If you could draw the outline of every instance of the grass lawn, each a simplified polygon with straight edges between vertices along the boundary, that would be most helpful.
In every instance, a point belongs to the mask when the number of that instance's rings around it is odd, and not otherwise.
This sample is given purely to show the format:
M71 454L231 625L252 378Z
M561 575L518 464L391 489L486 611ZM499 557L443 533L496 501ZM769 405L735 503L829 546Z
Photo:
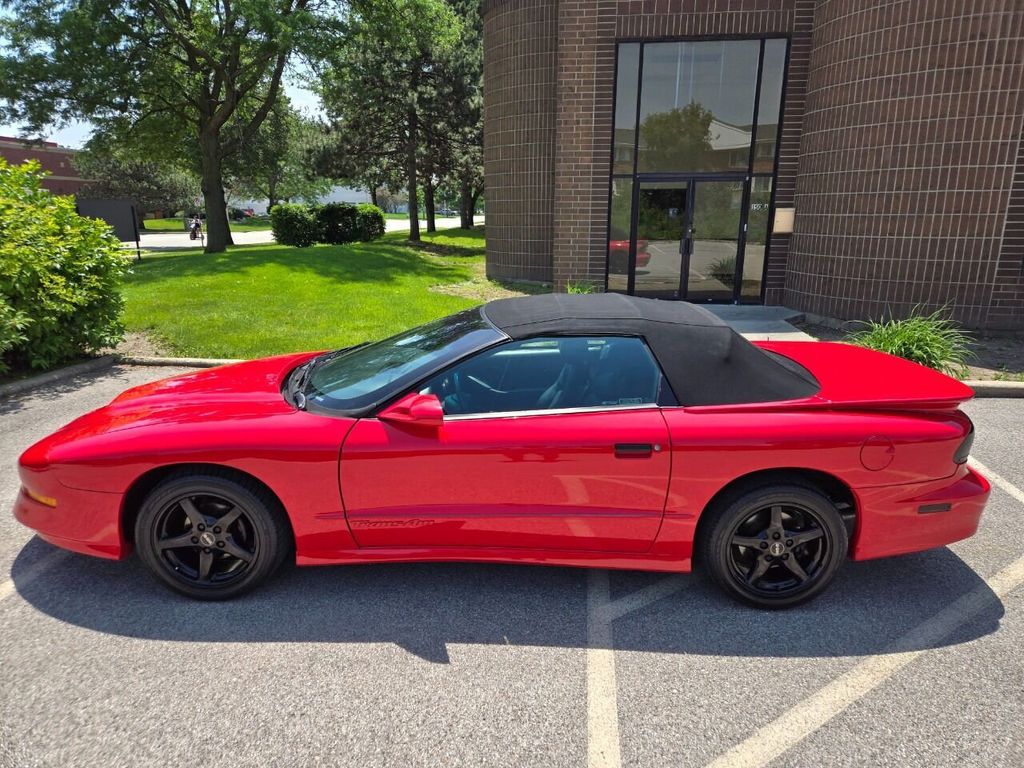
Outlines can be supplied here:
M145 232L186 232L181 219L177 218L163 218L145 220ZM230 222L230 228L232 232L264 231L271 229L269 220L262 217L257 217L254 221L244 223Z
M424 245L410 248L402 232L390 233L378 241L340 246L320 245L305 249L276 245L235 246L223 254L211 256L194 249L146 255L133 269L124 290L126 302L125 321L129 331L143 332L170 354L222 358L250 358L294 351L338 347L387 336L406 328L477 304L504 289L483 278L483 229L447 230L424 236Z

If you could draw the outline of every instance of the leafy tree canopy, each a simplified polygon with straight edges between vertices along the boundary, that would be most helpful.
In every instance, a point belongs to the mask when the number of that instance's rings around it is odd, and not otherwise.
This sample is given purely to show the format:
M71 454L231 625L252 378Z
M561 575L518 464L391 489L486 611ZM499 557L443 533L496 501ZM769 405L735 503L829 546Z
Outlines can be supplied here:
M0 118L36 131L77 118L92 121L102 132L160 154L180 155L183 147L193 147L201 175L208 219L208 251L222 251L229 239L224 193L223 163L253 138L277 102L286 68L297 52L310 59L323 56L344 28L336 0L16 0L0 0L2 8L16 8L17 13L0 19Z

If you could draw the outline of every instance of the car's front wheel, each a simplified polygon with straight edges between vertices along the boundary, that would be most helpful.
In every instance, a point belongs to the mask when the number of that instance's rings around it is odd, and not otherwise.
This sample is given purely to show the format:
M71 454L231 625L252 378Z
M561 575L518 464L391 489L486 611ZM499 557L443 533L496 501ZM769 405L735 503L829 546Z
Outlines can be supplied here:
M821 593L829 584L847 554L848 536L842 518L831 501L815 489L797 485L780 485L750 491L707 512L710 516L703 526L698 543L700 559L716 583L732 596L757 607L772 609L786 608L806 602Z
M279 567L289 551L290 538L288 525L278 503L258 484L241 479L212 473L194 474L173 475L153 489L141 506L135 524L135 544L141 559L160 581L177 591L196 599L219 600L237 596L259 585Z

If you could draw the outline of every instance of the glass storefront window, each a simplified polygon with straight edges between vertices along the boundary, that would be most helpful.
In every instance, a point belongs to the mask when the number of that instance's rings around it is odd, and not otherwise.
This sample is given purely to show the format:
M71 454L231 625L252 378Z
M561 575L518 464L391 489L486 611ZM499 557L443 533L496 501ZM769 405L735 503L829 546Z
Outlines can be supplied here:
M637 103L637 90L639 74L640 43L627 43L619 45L618 54L616 89L616 103L614 129L613 162L613 173L633 173Z
M611 203L609 229L607 291L626 293L628 289L632 198L633 182L631 178L613 178L611 188Z
M663 298L682 298L694 301L757 301L760 297L770 229L768 219L782 107L788 40L769 39L620 43L617 58L607 289Z
M787 42L783 39L770 39L765 42L757 125L755 135L755 153L753 167L753 173L773 173L780 114Z
M744 170L748 168L760 45L760 40L648 44L644 46L638 148L638 172L702 172Z
M769 176L756 176L751 179L750 195L747 216L747 229L744 253L741 298L749 300L755 300L761 296L761 284L765 261L765 254L769 232L768 226L773 179Z

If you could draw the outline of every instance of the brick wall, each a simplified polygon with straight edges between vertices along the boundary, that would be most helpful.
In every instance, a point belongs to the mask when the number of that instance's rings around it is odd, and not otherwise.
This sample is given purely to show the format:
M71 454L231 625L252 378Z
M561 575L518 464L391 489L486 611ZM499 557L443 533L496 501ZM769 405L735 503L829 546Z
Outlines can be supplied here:
M557 3L547 0L490 0L484 3L484 163L486 183L487 240L486 255L489 278L552 281L555 137Z
M553 281L561 288L569 279L603 284L605 271L615 46L617 39L654 39L668 37L793 35L793 53L784 107L784 123L780 155L779 201L789 201L793 194L813 0L525 0L485 0L485 163L488 223L488 275ZM768 290L781 297L789 236L772 237L768 267ZM540 70L550 65L547 76Z
M816 6L796 200L797 218L786 270L785 304L835 318L864 318L948 305L954 317L968 326L982 328L1024 328L1019 274L1015 280L1012 267L1019 264L1019 221L1006 223L1024 116L1024 7L1016 0L978 0L967 5L943 0L885 1L819 0Z
M79 174L74 165L75 150L60 147L53 142L31 142L12 137L0 136L0 154L9 164L18 165L30 160L38 161L42 169L50 174L42 183L42 187L56 194L65 195L75 194L87 182Z
M979 328L1024 328L1024 7L1019 0L978 0L968 5L940 0L498 0L485 0L485 160L488 218L488 274L501 277L604 283L615 40L788 34L791 41L776 185L776 206L796 206L796 233L771 236L764 299L836 318L861 318L949 304L958 320Z

